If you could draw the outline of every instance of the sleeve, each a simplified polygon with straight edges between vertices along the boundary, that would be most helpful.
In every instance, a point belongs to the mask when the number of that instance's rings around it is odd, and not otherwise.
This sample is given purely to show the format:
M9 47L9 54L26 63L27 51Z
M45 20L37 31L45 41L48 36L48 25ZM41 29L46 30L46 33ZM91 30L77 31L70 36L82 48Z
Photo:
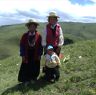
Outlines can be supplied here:
M21 43L20 46L20 56L25 56L25 48Z
M44 62L46 63L43 64L45 67L48 61L48 54L45 54L44 58Z
M40 57L43 53L43 48L41 43L42 39L41 34L39 37L39 43L38 54Z
M46 45L46 38L47 32L46 27L42 33L42 46L45 47Z
M55 55L52 60L52 62L56 64L61 65L61 63L59 57L56 55Z
M20 41L20 56L25 56L25 48L24 39L24 35L23 35Z
M64 38L62 28L60 26L60 33L59 38L59 42L58 46L62 46L64 43Z

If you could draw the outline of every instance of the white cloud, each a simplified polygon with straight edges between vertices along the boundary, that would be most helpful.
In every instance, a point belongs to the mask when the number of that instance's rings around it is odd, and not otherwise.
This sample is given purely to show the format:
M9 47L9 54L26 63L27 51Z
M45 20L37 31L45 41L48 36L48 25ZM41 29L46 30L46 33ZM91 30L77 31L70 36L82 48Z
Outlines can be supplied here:
M95 2L94 3L93 5L88 5L82 6L78 4L73 5L69 0L0 0L0 18L1 16L0 20L1 22L1 18L3 19L7 17L7 21L9 17L9 21L11 19L15 19L13 20L14 22L17 18L17 22L18 20L22 22L23 22L27 19L31 17L35 17L39 20L44 21L42 20L46 21L47 20L46 16L47 16L49 11L54 10L56 10L61 17L61 20L66 21L64 20L69 21L67 20L72 21L74 19L76 19L76 21L87 21L83 19L85 18L83 17L88 16L86 17L95 17L95 19L96 19L96 11L95 13L96 5L96 0L90 0ZM93 18L89 19L90 22L91 20L92 21L92 19ZM68 18L65 18L63 17L67 17ZM93 22L94 21L96 21L94 19ZM6 21L5 24L7 23ZM88 18L86 19L88 20ZM67 16L68 14L68 17Z
M95 3L96 3L96 0L89 0L91 1Z

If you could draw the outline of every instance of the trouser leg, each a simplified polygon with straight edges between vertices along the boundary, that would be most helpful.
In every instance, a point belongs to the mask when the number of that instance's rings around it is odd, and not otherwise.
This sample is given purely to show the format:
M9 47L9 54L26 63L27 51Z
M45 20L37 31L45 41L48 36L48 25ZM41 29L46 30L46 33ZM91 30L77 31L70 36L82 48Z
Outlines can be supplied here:
M56 80L58 81L60 76L60 74L59 67L57 67L54 69L55 79Z

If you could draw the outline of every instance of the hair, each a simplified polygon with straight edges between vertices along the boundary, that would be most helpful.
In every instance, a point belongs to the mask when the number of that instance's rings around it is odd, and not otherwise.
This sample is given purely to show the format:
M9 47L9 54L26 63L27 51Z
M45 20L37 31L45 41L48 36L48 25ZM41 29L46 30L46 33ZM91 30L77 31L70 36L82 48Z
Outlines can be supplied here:
M48 22L50 22L50 18L52 17L48 17ZM57 22L58 21L57 17L53 17L56 18Z
M38 25L35 23L28 23L24 26L30 27L32 24L36 26L36 29Z

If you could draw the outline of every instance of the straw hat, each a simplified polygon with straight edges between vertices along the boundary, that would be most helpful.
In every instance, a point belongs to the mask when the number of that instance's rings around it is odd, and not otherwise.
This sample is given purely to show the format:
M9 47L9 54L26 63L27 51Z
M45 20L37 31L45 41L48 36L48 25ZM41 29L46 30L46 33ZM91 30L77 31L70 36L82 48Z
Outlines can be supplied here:
M59 18L59 17L56 12L53 11L48 14L50 15L46 17L55 17Z
M39 24L36 19L29 19L29 21L24 25L29 26L31 24L39 25Z

